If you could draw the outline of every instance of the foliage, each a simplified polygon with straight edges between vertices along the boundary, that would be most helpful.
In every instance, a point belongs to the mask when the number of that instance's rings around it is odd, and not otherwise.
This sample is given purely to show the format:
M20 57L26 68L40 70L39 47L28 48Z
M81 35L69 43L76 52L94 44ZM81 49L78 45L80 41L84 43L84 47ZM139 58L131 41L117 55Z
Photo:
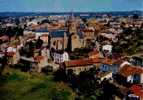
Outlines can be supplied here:
M88 71L84 71L82 72L78 75L74 74L73 70L71 70L71 69L66 72L64 70L60 71L62 70L57 71L55 75L54 75L57 80L58 78L58 81L63 81L69 83L69 84L73 90L77 93L78 97L77 99L84 100L96 100L96 98L98 98L102 93L102 92L99 85L98 80L95 76L98 72L98 69L94 68L92 68Z
M61 83L57 82L59 83L53 81L53 76L51 75L45 76L47 75L36 73L27 73L21 72L18 70L13 70L9 69L10 71L5 72L0 78L0 96L1 100L74 100L74 94L70 88L64 83L60 82Z
M119 36L119 41L117 43L113 43L113 52L118 52L116 53L121 52L125 52L129 54L134 54L142 48L141 46L143 45L143 41L142 43L143 37L143 30L139 28L137 28L133 30L133 29L129 27L130 28L126 28L122 31L124 32Z

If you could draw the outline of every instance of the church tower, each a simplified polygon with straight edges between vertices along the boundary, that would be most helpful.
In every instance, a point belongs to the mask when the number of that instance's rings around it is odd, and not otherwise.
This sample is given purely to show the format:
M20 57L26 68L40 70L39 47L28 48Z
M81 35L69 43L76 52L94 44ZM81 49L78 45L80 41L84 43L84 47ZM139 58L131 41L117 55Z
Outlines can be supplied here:
M77 48L81 48L82 46L78 33L77 28L78 24L75 17L73 13L72 13L70 17L69 16L68 25L68 31L70 34L69 38L68 39L68 49L71 51L73 51Z
M69 16L68 25L68 30L70 34L75 33L77 34L77 25L75 17L73 13L72 13L70 17Z

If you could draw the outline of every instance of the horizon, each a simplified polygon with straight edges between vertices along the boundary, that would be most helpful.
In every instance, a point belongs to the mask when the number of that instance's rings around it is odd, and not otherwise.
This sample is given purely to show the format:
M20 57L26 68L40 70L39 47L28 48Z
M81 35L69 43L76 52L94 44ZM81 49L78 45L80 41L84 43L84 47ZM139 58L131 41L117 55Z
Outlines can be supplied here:
M9 0L11 1L5 0L0 0L0 4L1 8L0 7L0 12L44 12L51 12L49 13L57 12L55 13L60 12L60 13L64 12L107 12L124 11L143 11L143 1L141 0L107 0L73 0L39 0Z
M51 12L41 12L43 11L32 12L28 11L30 12L18 11L8 11L0 12L1 13L102 13L115 12L143 12L143 10L131 10L129 11L125 10L121 11L123 10L118 10L116 11L80 11L82 12L77 11L73 11L61 12L63 11L59 12L53 12L55 11Z

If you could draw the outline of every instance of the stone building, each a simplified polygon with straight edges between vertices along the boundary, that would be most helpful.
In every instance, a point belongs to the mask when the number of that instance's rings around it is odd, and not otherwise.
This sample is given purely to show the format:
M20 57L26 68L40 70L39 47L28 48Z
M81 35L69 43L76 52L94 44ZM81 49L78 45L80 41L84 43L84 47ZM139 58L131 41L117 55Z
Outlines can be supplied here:
M47 58L46 56L42 56L38 55L34 57L34 61L36 62L36 70L37 72L41 72L42 70L42 68L46 67L48 65Z
M95 67L96 64L98 67L99 63L100 65L101 59L78 59L80 60L75 60L65 61L61 66L61 68L65 69L66 71L70 70L74 70L72 71L76 74L78 74L83 71L87 71L91 68Z
M77 48L81 48L82 46L82 42L78 35L79 34L73 33L72 32L71 39L71 51L73 51Z
M6 55L8 59L8 64L13 65L17 64L20 59L20 55L18 50L14 47L8 47L6 53Z
M95 32L94 28L86 28L82 30L83 38L84 42L83 46L84 44L84 47L90 45L90 43L94 42L95 38Z
M68 29L69 33L77 33L77 24L78 24L76 20L76 19L73 14L69 17L68 24L67 22L68 26Z
M59 31L54 31L50 32L51 39L50 40L50 46L57 50L63 50L67 48L68 38L69 33L65 30L57 30Z

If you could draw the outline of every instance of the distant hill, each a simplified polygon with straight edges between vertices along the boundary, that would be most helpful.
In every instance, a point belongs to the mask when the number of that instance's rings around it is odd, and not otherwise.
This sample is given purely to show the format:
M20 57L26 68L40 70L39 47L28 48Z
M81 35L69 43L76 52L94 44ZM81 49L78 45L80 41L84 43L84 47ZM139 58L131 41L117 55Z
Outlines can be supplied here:
M71 15L71 13L74 13L75 16L80 16L93 17L98 15L102 15L107 14L115 16L126 16L135 14L142 15L143 15L143 11L116 11L112 12L0 12L0 16L1 18L8 17L15 17L30 16L40 16L38 15L42 16L57 15Z

